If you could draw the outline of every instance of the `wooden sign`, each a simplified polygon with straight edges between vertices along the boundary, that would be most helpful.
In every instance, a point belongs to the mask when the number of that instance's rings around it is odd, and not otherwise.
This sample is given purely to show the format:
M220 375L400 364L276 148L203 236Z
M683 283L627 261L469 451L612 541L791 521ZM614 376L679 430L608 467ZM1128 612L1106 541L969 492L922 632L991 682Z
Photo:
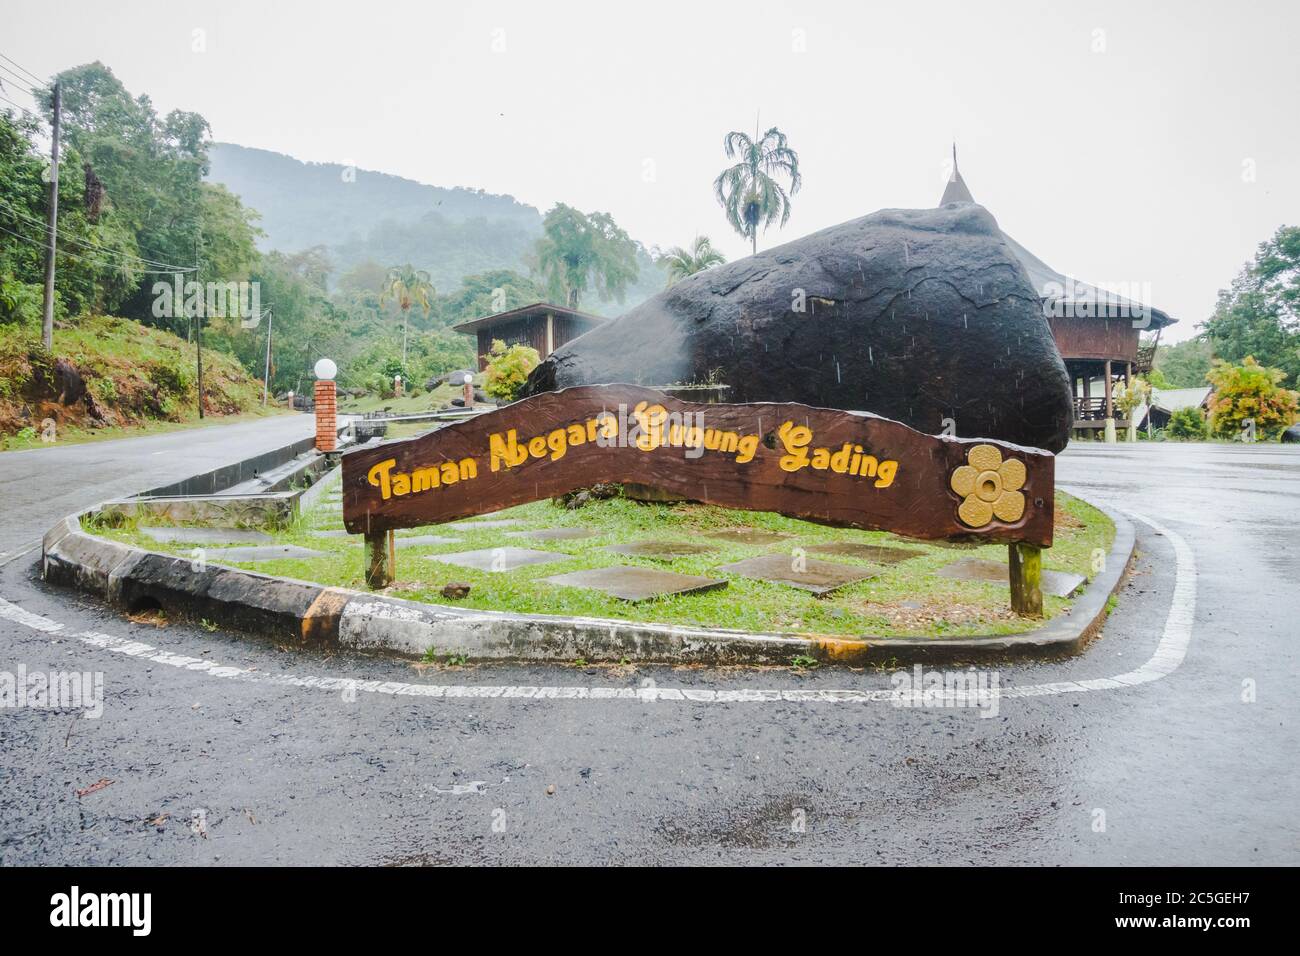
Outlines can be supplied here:
M533 397L415 438L362 447L343 455L343 507L346 530L372 537L396 529L460 519L567 493L600 482L637 482L708 504L780 514L829 525L888 531L923 539L971 538L1049 548L1053 531L1054 456L1044 451L994 441L925 435L897 422L872 415L791 404L693 404L636 385L579 386Z

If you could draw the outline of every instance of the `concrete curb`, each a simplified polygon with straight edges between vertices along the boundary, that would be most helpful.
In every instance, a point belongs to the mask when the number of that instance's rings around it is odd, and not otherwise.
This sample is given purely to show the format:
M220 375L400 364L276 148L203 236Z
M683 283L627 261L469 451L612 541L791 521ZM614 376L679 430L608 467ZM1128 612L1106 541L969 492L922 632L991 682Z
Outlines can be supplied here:
M1131 521L1095 503L1115 523L1117 532L1107 561L1069 611L1033 631L1021 634L954 638L828 637L696 628L601 619L518 614L433 605L260 574L137 549L82 532L79 519L97 509L64 519L43 540L43 567L46 580L88 591L128 611L159 607L174 616L215 621L218 625L304 643L383 651L408 656L464 655L471 660L616 661L723 664L787 663L796 655L849 664L974 663L1020 657L1055 659L1077 653L1103 625L1109 598L1122 584L1135 552L1135 532ZM330 475L317 483L324 489Z

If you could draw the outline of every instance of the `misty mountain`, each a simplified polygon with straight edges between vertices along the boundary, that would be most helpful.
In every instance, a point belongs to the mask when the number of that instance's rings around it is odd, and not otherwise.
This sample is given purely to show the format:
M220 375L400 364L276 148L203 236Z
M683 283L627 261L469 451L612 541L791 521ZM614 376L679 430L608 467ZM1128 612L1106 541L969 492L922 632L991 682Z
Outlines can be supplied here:
M409 222L434 212L451 224L478 218L540 235L541 212L510 197L474 189L436 187L385 173L351 168L337 163L306 163L280 153L225 143L213 143L210 149L210 180L221 183L261 213L266 247L292 253L316 245L333 246L363 236L382 221Z
M369 259L385 267L408 262L428 272L439 292L451 292L465 276L505 268L528 274L532 247L542 232L542 212L511 197L471 188L432 186L393 175L330 163L307 163L277 152L216 142L211 147L209 180L223 185L260 213L261 249L291 253L323 244L334 266L333 281L354 266ZM621 305L592 299L582 307L602 314L618 314L664 288L665 277L644 251L637 256L642 273Z

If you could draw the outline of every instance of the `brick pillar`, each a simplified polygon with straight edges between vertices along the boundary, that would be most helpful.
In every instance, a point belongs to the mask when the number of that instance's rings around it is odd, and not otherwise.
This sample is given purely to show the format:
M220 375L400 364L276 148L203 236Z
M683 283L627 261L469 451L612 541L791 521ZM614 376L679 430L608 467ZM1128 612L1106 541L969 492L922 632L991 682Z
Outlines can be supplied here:
M314 388L316 427L316 449L321 452L335 451L337 440L336 413L336 383L332 380L316 380Z
M473 408L475 403L474 394L474 387L472 382L465 382L463 386L463 395L464 407L468 409Z

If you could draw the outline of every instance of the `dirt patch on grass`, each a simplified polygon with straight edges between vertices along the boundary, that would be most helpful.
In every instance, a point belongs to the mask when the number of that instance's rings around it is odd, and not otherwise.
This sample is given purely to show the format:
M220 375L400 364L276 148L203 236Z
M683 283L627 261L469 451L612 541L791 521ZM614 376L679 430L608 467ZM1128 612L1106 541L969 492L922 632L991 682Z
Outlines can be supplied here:
M1085 522L1061 508L1056 508L1054 516L1054 530L1081 529L1088 527Z

